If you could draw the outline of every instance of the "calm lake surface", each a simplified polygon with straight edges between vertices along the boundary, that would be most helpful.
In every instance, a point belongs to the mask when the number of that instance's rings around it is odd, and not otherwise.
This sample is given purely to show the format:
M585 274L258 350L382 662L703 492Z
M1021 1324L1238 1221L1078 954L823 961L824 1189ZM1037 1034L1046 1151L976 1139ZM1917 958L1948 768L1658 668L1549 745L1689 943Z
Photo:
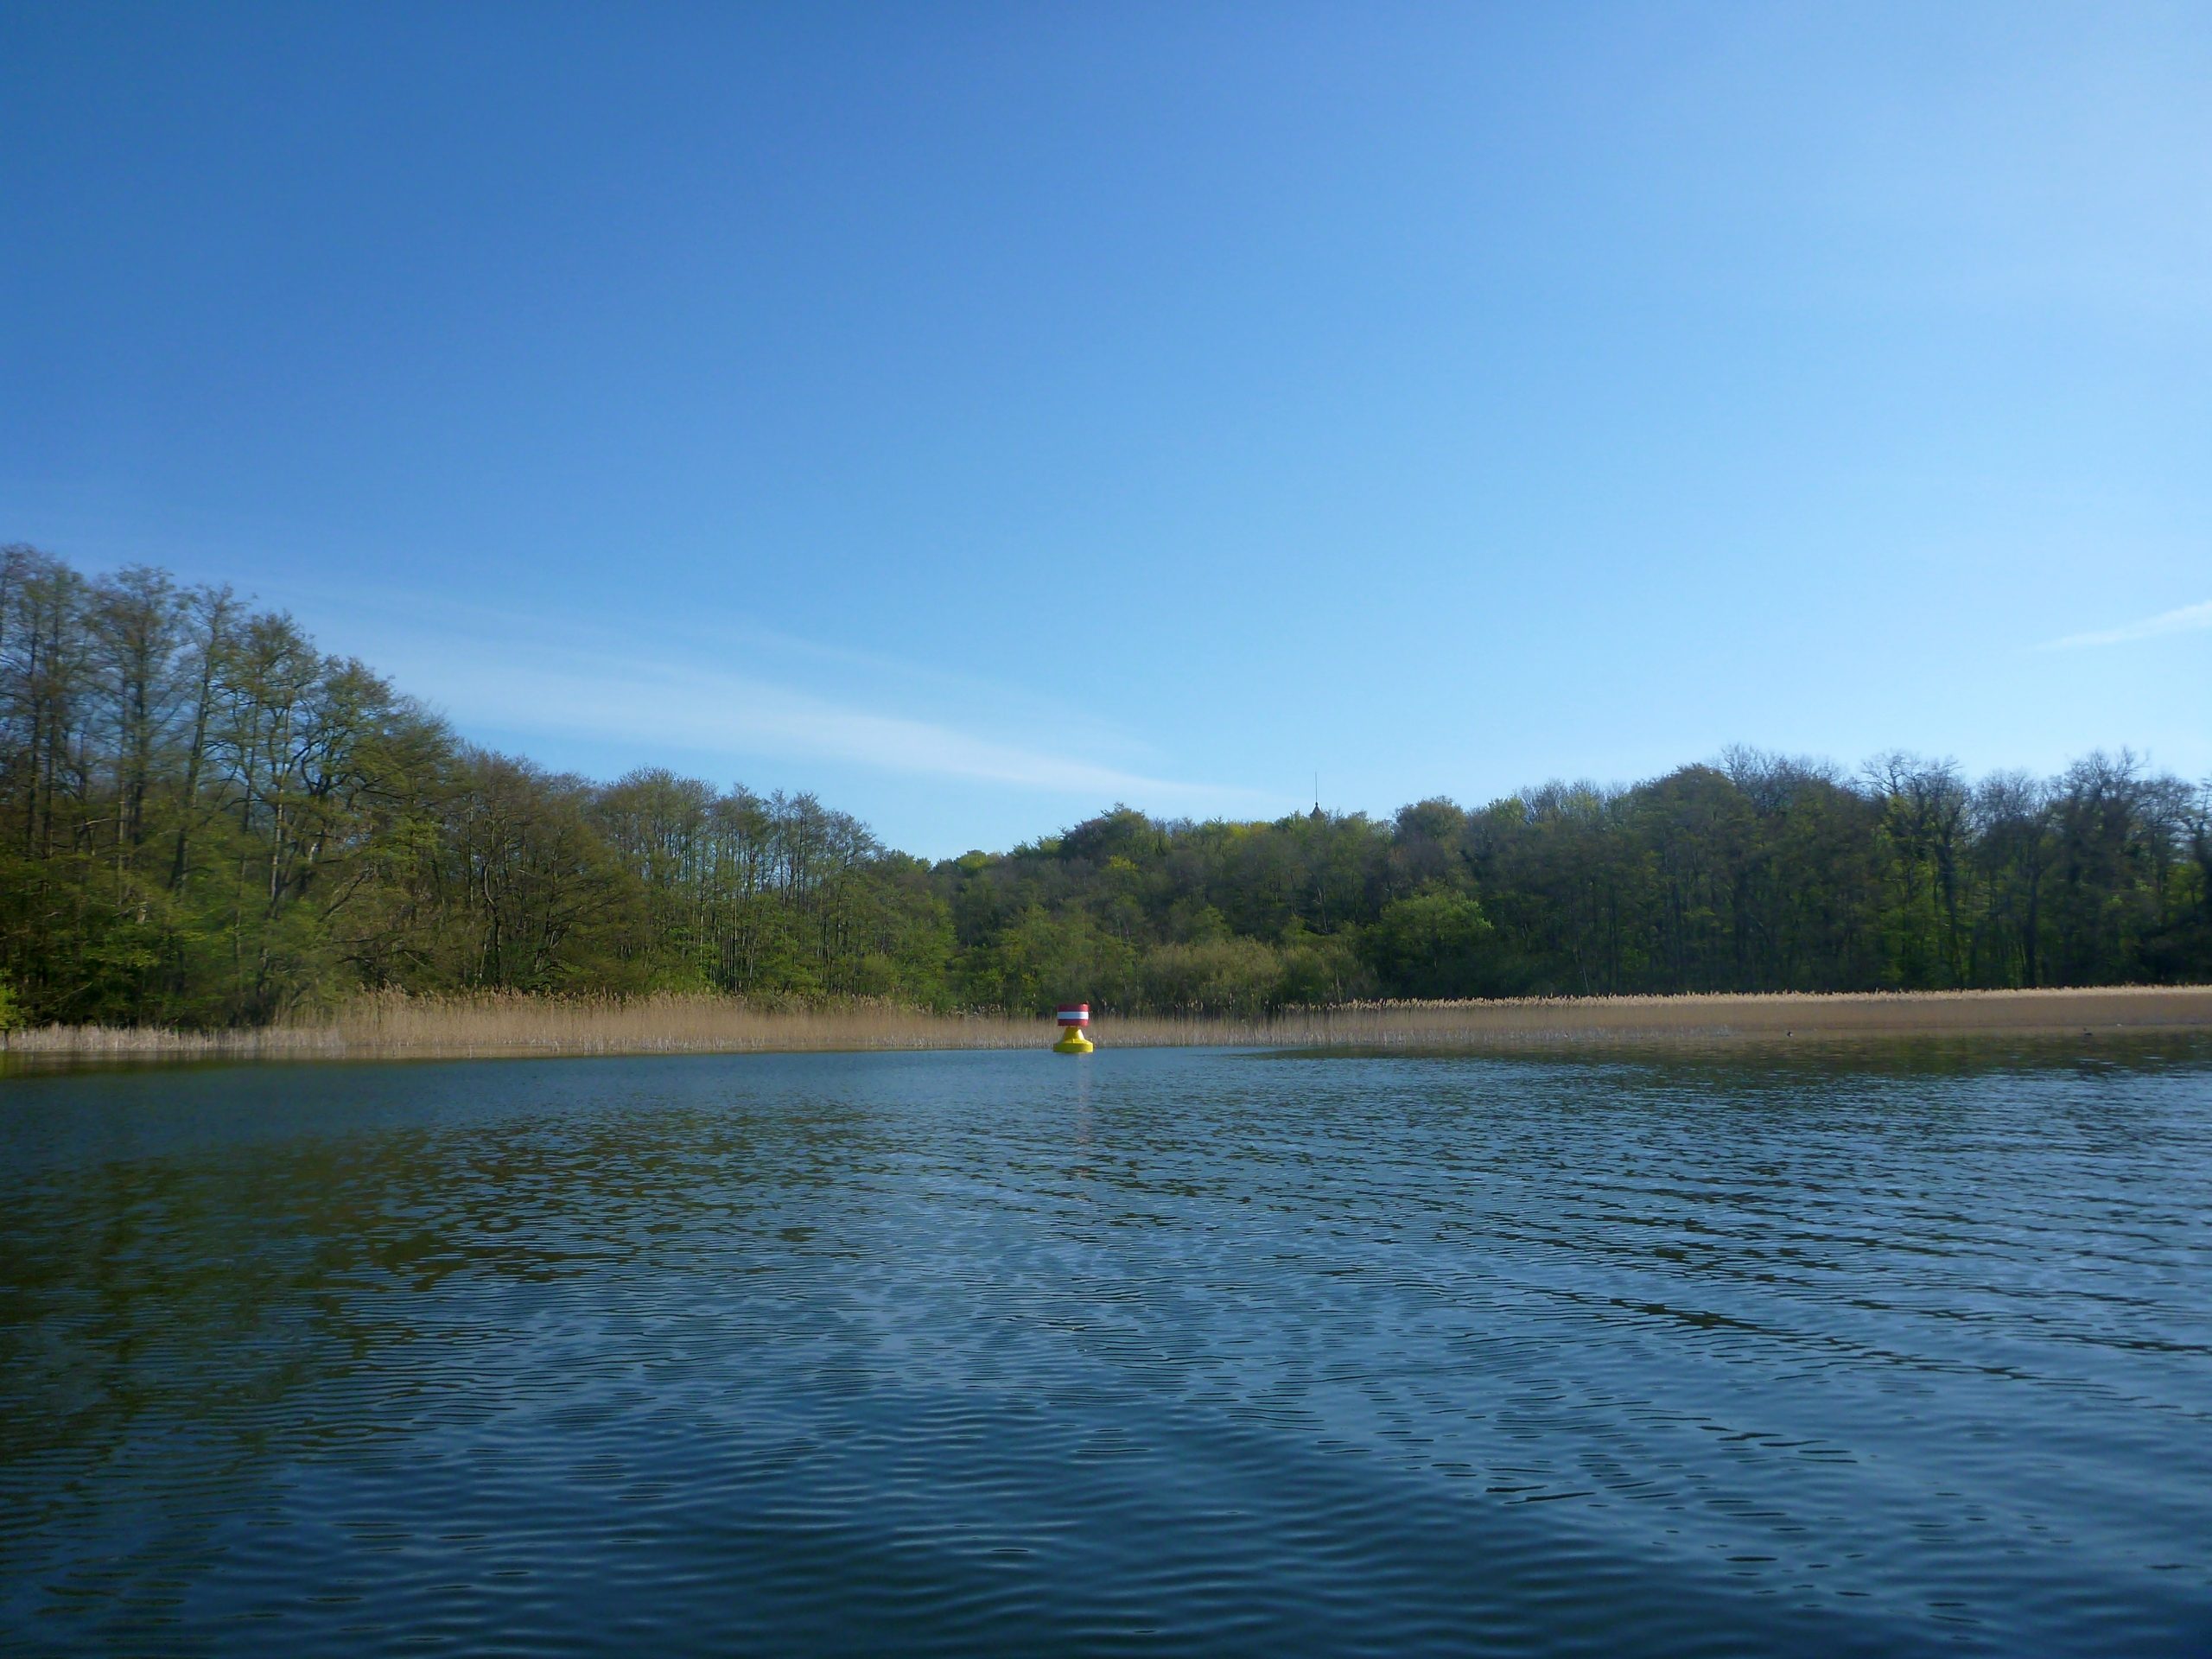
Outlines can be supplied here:
M0 1648L34 1652L292 1654L1285 1652L2201 1654L2212 1649L2212 1047L2073 1053L1909 1049L1837 1057L1537 1059L1294 1058L1222 1052L801 1056L213 1068L13 1077L0 1098Z

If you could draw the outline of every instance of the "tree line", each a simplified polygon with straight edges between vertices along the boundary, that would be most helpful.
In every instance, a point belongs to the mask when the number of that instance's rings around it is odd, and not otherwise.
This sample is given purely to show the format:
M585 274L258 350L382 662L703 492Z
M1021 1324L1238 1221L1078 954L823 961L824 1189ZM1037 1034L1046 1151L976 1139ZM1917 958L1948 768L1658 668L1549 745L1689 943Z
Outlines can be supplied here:
M359 661L322 653L290 617L143 566L91 577L33 548L0 549L0 980L30 1019L239 1026L365 990L721 991L1039 1011L1074 995L1103 1008L1240 1012L1357 998L2076 985L2212 980L2212 788L2155 772L2129 753L2089 755L2050 779L2009 772L1969 781L1952 762L1888 753L1856 772L1742 749L1626 788L1554 783L1473 809L1433 798L1382 819L1319 811L1260 823L1155 819L1125 805L1014 850L928 863L883 847L864 824L807 795L759 794L649 769L598 783L473 746Z

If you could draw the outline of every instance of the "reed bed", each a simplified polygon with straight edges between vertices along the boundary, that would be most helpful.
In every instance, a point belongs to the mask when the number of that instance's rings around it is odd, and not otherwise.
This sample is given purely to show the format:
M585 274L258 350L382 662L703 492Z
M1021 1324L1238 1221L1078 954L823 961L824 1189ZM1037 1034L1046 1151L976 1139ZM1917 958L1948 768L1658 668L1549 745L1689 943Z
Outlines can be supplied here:
M1010 1047L1027 1046L1050 1022L987 1014L948 1014L866 1001L816 1005L766 1002L730 996L665 994L638 997L534 995L515 993L420 997L391 993L362 996L327 1015L292 1017L267 1027L210 1032L87 1026L51 1027L15 1034L12 1052L127 1058L135 1054L276 1058L524 1054L590 1054Z
M2212 1029L2212 986L1897 993L1717 995L1376 1002L1290 1010L1257 1020L1116 1020L1113 1029L1126 1042L1241 1042L1274 1046L1443 1048L1599 1041L1707 1040L1750 1038L2063 1034L2096 1031ZM1126 1027L1150 1033L1155 1025L1169 1027L1157 1038L1124 1034ZM1180 1039L1177 1028L1207 1033Z
M1356 1003L1243 1018L1206 1014L1102 1017L1093 1033L1103 1045L1122 1047L1202 1046L1431 1050L1812 1038L1856 1039L2212 1029L2212 987L1876 994L1651 996ZM550 996L502 993L451 997L362 996L328 1015L291 1019L262 1029L201 1033L137 1027L51 1027L15 1033L9 1048L15 1055L99 1058L314 1058L1029 1048L1051 1041L1051 1020L992 1014L944 1014L872 1001L785 1005L718 995Z

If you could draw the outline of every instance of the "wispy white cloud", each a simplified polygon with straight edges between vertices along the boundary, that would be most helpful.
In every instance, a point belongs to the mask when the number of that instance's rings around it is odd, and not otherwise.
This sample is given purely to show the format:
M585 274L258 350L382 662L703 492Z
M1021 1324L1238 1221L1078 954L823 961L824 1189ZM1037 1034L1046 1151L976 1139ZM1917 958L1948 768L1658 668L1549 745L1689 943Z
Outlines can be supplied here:
M596 623L373 582L321 585L296 580L257 585L259 601L296 608L326 649L355 655L450 718L461 734L569 765L561 750L578 742L650 763L721 766L727 776L773 782L762 761L830 762L1103 804L1117 798L1152 811L1241 815L1288 810L1279 795L1229 783L1158 777L1141 768L1153 745L1055 696L961 671L798 638L727 613L655 620L650 655L638 649L642 624L605 616ZM1014 731L1045 734L1043 742L1007 735Z
M983 723L932 716L917 694L931 677L874 676L878 683L826 696L761 675L725 670L687 640L651 658L623 647L601 631L548 624L516 630L513 619L448 617L386 640L372 659L400 685L427 697L465 732L613 742L644 761L677 751L736 766L761 757L833 761L891 772L1103 802L1120 798L1154 810L1223 811L1280 804L1244 786L1157 777L1085 758L1083 724L1048 716L1024 722L1053 735L1049 745L1010 741Z
M2113 628L2083 632L2046 642L2044 648L2055 650L2114 645L2171 634L2212 629L2212 601L2175 609Z
M847 705L751 677L684 665L599 658L582 674L546 671L505 662L486 671L450 671L436 676L438 695L469 719L518 731L628 740L641 750L671 747L702 753L777 755L830 759L885 770L1096 798L1166 804L1220 799L1245 791L1147 776L960 730L936 721Z

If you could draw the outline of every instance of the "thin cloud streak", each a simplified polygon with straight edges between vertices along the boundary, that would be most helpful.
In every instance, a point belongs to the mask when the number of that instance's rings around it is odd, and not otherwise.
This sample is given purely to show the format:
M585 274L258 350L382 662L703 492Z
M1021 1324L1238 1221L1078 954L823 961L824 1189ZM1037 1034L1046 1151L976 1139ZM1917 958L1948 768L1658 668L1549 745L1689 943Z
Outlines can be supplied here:
M685 623L657 630L666 652L646 658L608 628L440 601L391 590L350 607L353 639L373 665L448 713L466 734L482 726L541 738L611 741L644 761L673 749L731 762L757 756L841 762L886 772L1185 812L1274 813L1285 806L1275 795L1250 787L1159 778L1083 758L1080 742L1127 748L1122 735L1066 707L989 683L746 626L719 631ZM1012 699L1024 705L1029 726L1057 734L1058 746L1048 750L985 734L942 706L948 691L972 703L982 691L1002 710ZM817 695L789 683L784 674L810 663L864 670L842 696ZM737 649L765 660L769 673L735 673L701 659ZM941 705L929 715L918 711L923 698Z
M2044 649L2056 650L2113 645L2176 633L2212 629L2212 601L2178 608L2111 629L2084 632L2047 642Z
M843 705L760 680L687 665L601 657L594 658L587 676L554 665L425 664L401 683L422 684L465 725L489 724L519 732L617 739L645 749L671 747L700 753L774 754L844 761L892 772L955 779L1039 791L1164 804L1218 805L1260 800L1260 791L1159 779L976 735L929 721Z

